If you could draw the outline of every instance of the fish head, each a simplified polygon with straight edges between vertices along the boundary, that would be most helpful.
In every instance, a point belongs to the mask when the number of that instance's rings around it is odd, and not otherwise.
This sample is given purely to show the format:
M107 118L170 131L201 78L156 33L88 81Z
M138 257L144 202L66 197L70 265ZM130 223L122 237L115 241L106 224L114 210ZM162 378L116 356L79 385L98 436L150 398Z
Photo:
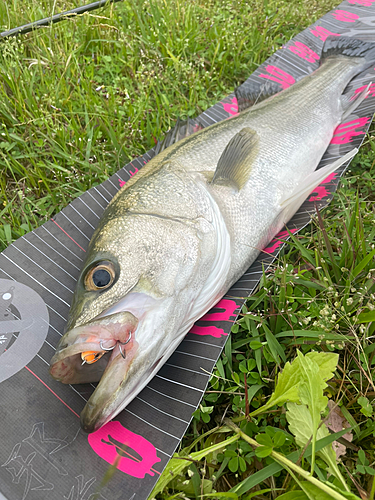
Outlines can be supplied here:
M130 402L155 374L184 337L176 338L176 332L180 331L186 309L193 301L191 294L191 285L195 279L200 251L201 239L197 237L196 231L181 224L155 217L131 216L103 220L90 243L87 257L76 286L65 332L59 343L55 354L51 361L50 373L55 379L68 384L99 382L81 414L81 425L86 432L93 432L113 418Z

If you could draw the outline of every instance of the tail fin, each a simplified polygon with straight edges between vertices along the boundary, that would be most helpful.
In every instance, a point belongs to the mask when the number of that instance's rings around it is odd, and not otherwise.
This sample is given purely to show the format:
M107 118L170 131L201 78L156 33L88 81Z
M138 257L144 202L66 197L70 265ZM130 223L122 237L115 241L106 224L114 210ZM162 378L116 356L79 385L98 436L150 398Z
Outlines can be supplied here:
M350 37L340 36L341 37L333 36L328 36L323 47L320 63L322 64L327 58L335 56L360 57L365 59L364 69L372 64L375 64L375 43L367 42Z

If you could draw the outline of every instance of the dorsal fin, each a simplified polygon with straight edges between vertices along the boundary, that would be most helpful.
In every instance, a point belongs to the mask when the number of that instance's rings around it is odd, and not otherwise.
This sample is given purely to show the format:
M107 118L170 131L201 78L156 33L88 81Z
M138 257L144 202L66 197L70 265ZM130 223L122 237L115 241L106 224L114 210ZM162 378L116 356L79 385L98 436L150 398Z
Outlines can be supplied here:
M159 140L155 148L155 156L164 150L168 147L182 139L189 136L198 131L203 129L204 127L198 120L194 120L189 118L186 120L182 120L178 118L175 126L167 132L162 140Z
M240 112L253 106L259 103L280 92L280 85L276 83L269 81L262 85L259 90L247 89L245 85L242 85L235 90L235 95L237 99L238 107L238 111Z
M212 184L216 184L233 185L236 189L240 190L248 180L254 158L258 151L259 137L256 131L246 127L236 134L229 142L223 152L218 162L214 176L212 180Z

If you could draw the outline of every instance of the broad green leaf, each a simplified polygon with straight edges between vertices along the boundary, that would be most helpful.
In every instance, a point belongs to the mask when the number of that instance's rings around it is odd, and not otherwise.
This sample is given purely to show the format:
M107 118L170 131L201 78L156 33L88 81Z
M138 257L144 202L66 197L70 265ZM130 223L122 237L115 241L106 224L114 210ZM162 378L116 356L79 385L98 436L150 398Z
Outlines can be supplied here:
M256 447L255 452L256 456L260 458L264 458L268 456L272 453L273 449L272 447L266 446L261 446L257 448Z
M245 459L243 457L239 456L239 467L242 472L245 472L247 468L247 465Z
M326 385L324 382L332 377L338 361L338 355L334 353L316 352L311 352L304 356L299 352L297 359L296 357L292 363L286 362L283 370L278 377L274 393L271 396L267 403L250 414L251 416L255 416L264 412L268 409L276 405L281 406L287 402L300 402L300 393L299 388L300 384L306 380L306 378L301 371L301 360L307 358L317 365L318 369L318 376L325 389Z
M367 462L368 464L365 453L361 448L358 452L358 457L360 461L363 465L366 465Z
M361 408L361 413L362 413L367 417L371 417L373 412L373 410L372 406L367 398L363 396L362 396L358 398L358 403L360 404Z
M231 458L228 464L228 468L229 468L231 472L236 472L238 469L239 461L238 456Z
M337 366L339 355L335 353L321 352L313 352L315 351L309 353L305 356L311 360L312 360L318 365L321 378L325 381L331 379Z
M295 359L292 363L287 362L285 365L283 370L278 377L274 393L271 396L267 403L250 414L252 416L262 413L273 406L277 405L282 406L286 401L299 402L299 393L298 388L301 380L299 366Z
M252 350L256 350L261 348L264 345L261 342L257 341L251 341L250 343L250 347Z
M313 451L312 454L311 469L314 470L315 458L315 446L318 428L321 418L321 412L325 410L328 400L323 394L323 390L326 385L319 371L319 367L315 361L299 352L297 352L301 368L301 373L303 380L299 387L299 392L302 403L306 405L311 416L312 444Z
M286 440L286 435L282 432L277 432L273 438L274 447L277 448L282 447L284 444Z
M309 357L305 356L300 352L298 352L298 356L301 366L301 376L304 380L300 382L299 391L302 403L308 406L313 422L314 426L320 418L320 413L324 411L328 402L328 398L323 395L323 390L326 386L326 385L319 369L319 367L315 361Z
M294 435L298 446L303 449L313 434L313 424L311 415L308 409L305 405L298 405L294 403L288 403L286 417L289 424L289 429ZM337 465L336 456L331 444L330 444L316 452L318 456L325 461L329 468L329 472L342 482L345 489L348 489L344 479ZM331 434L324 423L317 429L316 439L319 440L330 435Z
M267 434L260 434L256 436L256 440L259 444L273 448L273 442L271 437Z
M375 311L369 311L371 312L367 312L359 314L356 320L357 323L366 323L375 321Z

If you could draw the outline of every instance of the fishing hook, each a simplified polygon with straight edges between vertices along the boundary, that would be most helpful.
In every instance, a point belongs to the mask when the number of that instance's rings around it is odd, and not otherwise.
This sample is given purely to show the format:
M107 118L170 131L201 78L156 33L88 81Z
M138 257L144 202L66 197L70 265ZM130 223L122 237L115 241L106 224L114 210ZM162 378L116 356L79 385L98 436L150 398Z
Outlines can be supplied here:
M124 342L118 342L119 348L120 353L123 358L124 359L125 359L125 355L121 348L121 346L128 344L130 341L133 333L129 332L129 336L127 340ZM109 351L113 350L116 346L117 343L112 346L113 347L105 348L103 345L103 341L100 341L100 348L105 351Z
M124 360L125 358L126 360L126 357L125 352L124 354L121 348L122 345L125 345L129 343L131 339L132 335L131 331L130 333L129 331L129 335L128 339L124 342L119 342L119 347L120 353Z
M99 344L102 352L88 351L81 353L82 364L81 365L82 367L85 363L92 364L99 360L106 352L111 351L117 346L117 341L113 346L109 347L104 347L103 344L104 340L101 340ZM126 359L126 353L122 350L121 346L123 346L129 343L132 337L132 333L129 331L129 338L124 342L118 342L119 350L121 355L123 359ZM87 359L91 357L93 359Z
M116 343L111 347L107 348L103 347L103 340L101 340L99 345L100 345L101 350L106 351L110 351L114 349L116 345Z

